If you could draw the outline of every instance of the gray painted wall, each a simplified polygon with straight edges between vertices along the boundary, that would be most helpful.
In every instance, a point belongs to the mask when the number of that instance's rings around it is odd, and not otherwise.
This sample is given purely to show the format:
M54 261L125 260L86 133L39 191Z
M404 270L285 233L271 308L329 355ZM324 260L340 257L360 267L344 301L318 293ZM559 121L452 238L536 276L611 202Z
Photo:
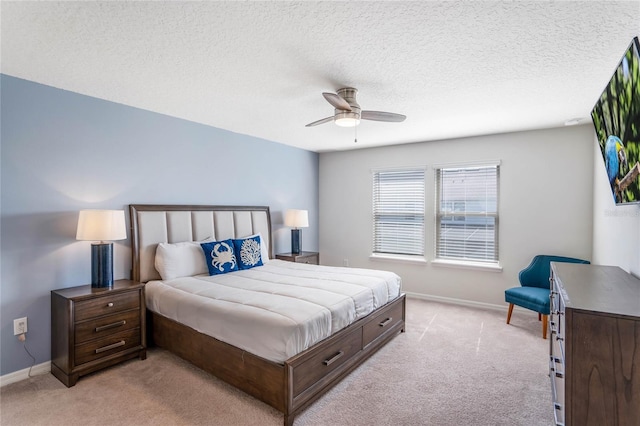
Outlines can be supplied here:
M519 285L517 275L536 254L555 254L591 259L592 250L593 136L592 126L582 126L494 135L320 154L320 248L324 264L343 265L343 259L349 259L350 266L392 270L402 277L404 291L437 298L462 300L482 304L504 306L504 289ZM434 258L435 201L434 186L434 165L475 162L485 160L500 160L499 237L501 272L436 265L431 262ZM372 169L410 166L427 165L426 185L426 265L394 261L371 260L372 240Z
M0 374L4 375L31 366L31 360L13 333L13 318L28 316L28 330L26 343L37 364L50 360L50 290L90 283L90 242L75 241L78 210L92 208L126 209L129 203L211 204L232 205L267 205L271 208L275 253L290 251L290 231L282 224L282 212L288 208L308 209L310 227L303 230L304 250L318 250L318 154L299 149L73 93L8 76L1 75L1 130L0 327ZM114 274L116 278L128 278L131 266L130 240L115 242Z

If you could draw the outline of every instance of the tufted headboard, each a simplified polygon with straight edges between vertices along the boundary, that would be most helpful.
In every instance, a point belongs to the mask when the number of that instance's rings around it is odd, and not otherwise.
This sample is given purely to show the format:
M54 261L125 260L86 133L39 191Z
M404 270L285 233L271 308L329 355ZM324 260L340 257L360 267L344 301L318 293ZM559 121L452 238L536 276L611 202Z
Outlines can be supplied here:
M270 214L268 206L221 206L199 205L151 205L131 204L129 208L131 221L133 280L144 282L161 278L154 265L156 248L159 242L174 243L188 241L198 241L210 238L221 240L231 238L240 238L260 232L269 248L269 258L273 257Z

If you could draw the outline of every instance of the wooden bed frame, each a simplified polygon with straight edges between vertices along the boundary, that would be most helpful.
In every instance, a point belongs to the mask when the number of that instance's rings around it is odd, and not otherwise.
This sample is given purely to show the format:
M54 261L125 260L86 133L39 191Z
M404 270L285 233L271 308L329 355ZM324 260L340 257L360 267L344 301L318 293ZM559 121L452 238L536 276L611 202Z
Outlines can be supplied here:
M269 361L194 330L189 327L155 313L148 311L149 342L166 349L226 382L266 403L284 413L284 426L292 426L296 415L321 396L400 332L404 332L405 322L405 294L394 300L328 338L281 364ZM229 235L204 235L208 230L196 230L196 224L202 228L203 218L210 214L213 222L218 214L227 227L231 221L237 238L260 231L268 244L270 257L273 257L269 207L174 205L130 205L133 267L133 280L150 280L141 264L142 259L154 255L157 242L195 241L209 237L228 239ZM149 237L149 227L145 220L147 212L152 215L152 226L163 226L163 216L166 229ZM187 221L186 232L177 231L175 223ZM217 223L204 226L220 233ZM173 217L174 213L179 216L178 222ZM239 223L249 220L250 225ZM254 228L247 233L247 226Z

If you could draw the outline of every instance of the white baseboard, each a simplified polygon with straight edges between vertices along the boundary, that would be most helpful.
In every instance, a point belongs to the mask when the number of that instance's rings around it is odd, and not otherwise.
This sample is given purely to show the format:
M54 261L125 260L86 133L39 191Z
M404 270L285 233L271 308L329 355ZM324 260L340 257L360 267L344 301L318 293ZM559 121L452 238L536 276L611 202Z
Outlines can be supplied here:
M493 310L506 311L509 305L499 305L481 302L467 300L461 299L438 296L431 295L419 293L405 292L408 297L439 302L459 305Z
M506 312L508 309L508 304L500 305L454 298L442 297L419 293L405 292L407 297L432 301L459 305L487 309L502 311ZM535 312L519 306L514 305L514 311L527 312Z
M25 369L10 373L0 377L0 387L4 387L4 386L24 380L29 379L29 368L25 368ZM43 374L50 373L51 369L51 363L52 362L48 361L37 365L34 365L31 369L31 376Z

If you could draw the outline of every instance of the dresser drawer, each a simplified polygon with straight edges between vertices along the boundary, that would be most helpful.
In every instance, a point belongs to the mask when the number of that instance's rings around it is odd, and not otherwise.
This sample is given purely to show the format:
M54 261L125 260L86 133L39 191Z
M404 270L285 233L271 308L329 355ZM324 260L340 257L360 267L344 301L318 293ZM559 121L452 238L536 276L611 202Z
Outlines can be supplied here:
M77 365L82 364L108 356L140 345L141 343L140 329L137 328L120 332L109 336L102 339L90 341L76 346L75 351L75 360Z
M564 373L559 375L554 373L564 371L564 367L557 364L554 366L550 366L550 377L552 392L552 398L554 413L554 418L556 425L560 425L564 424L565 400L564 392L565 388ZM553 364L556 360L549 361Z
M76 302L75 309L75 322L81 321L99 316L120 312L127 310L135 309L140 307L140 291L130 291L117 294L109 294L91 299Z
M363 347L365 347L372 342L384 334L389 330L393 328L393 326L402 322L403 304L399 303L391 306L383 307L381 311L372 317L363 327Z
M100 317L96 319L86 321L77 323L75 329L75 339L76 345L87 341L103 337L126 330L140 327L140 314L139 310L135 309L111 315Z
M346 362L361 350L362 346L362 336L360 328L356 329L337 340L327 347L319 351L306 361L294 368L293 376L295 379L293 386L293 395L297 395L316 382Z

